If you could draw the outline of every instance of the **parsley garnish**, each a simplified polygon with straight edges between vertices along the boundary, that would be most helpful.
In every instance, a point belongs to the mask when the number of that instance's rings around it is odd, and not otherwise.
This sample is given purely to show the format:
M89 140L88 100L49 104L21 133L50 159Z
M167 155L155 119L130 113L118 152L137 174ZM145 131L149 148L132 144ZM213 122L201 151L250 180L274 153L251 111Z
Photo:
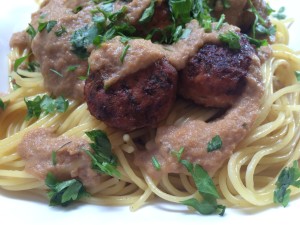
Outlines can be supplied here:
M116 156L112 153L112 149L110 141L107 136L106 133L100 130L94 130L92 131L86 132L86 134L90 139L93 142L89 144L91 148L94 152L88 151L90 150L85 150L87 154L91 157L92 163L92 168L98 172L101 173L107 174L111 176L121 177L121 173L117 170L117 160Z
M254 6L251 0L248 0L248 4L250 4L250 8L249 11L253 13L255 17L255 19L254 23L252 27L252 34L253 38L257 38L256 37L257 32L259 35L269 35L267 36L273 35L276 33L276 29L275 26L272 25L268 27L268 24L267 24L265 19L262 17Z
M223 14L222 14L217 24L215 29L217 30L221 30L220 29L223 24L225 19L225 15Z
M98 33L96 26L90 26L90 28L87 24L86 26L82 28L77 30L72 34L70 42L71 42L72 46L72 52L81 58L86 58L90 55L89 54L87 51L87 47L88 45L93 43L93 41L97 35L97 31Z
M268 45L268 41L265 39L260 40L258 39L253 38L249 36L246 36L249 41L249 43L254 45L257 47L255 48L260 48L262 46L266 46Z
M279 20L282 20L286 18L286 15L284 14L285 10L285 7L280 7L277 13L272 14L273 17Z
M142 24L145 23L149 22L152 18L154 14L155 8L155 0L151 0L151 1L150 5L146 8L138 22Z
M220 34L219 37L220 41L224 43L228 44L228 45L230 49L234 49L236 50L241 48L240 41L240 36L234 32L230 31L226 32L228 33Z
M72 10L73 13L76 14L82 10L84 8L80 5L76 7Z
M222 145L222 141L219 135L216 135L216 136L212 138L212 139L207 145L207 151L210 152L221 149Z
M57 152L56 151L52 151L51 156L52 165L55 166L56 166L57 162Z
M59 29L55 31L55 35L58 37L60 37L65 33L67 33L67 31L65 27L66 26L61 26L60 29Z
M38 29L39 32L42 32L45 28L48 34L49 33L57 23L57 21L51 20L50 21L44 22L39 22Z
M295 71L295 74L297 81L300 81L300 71Z
M124 48L120 57L121 64L122 63L124 62L124 59L130 46L130 45L127 44Z
M29 26L26 31L29 35L31 38L32 39L36 36L37 32L34 27L30 24L29 25Z
M298 166L298 162L295 160L292 167L284 168L281 172L276 183L276 187L274 191L274 203L278 203L285 207L288 205L290 199L290 195L291 191L288 186L293 186L299 188L300 188L300 170Z
M18 68L30 55L29 53L28 55L26 55L15 60L14 65L14 71L17 72Z
M61 113L65 112L68 108L69 104L69 101L65 99L65 98L61 96L56 99L54 99L48 96L49 95L44 95L43 97L39 96L36 96L33 100L29 100L26 98L24 98L27 108L27 114L25 118L26 122L32 118L39 118L42 112L46 114L58 112Z
M154 167L158 172L161 168L161 166L159 162L155 156L152 156L151 160Z
M194 165L188 161L186 160L181 160L180 162L182 163L191 174L192 176L198 191L204 199L201 201L196 200L198 199L192 198L181 202L185 205L193 207L196 210L200 213L206 215L211 214L216 212L220 215L223 216L225 211L225 206L217 204L217 200L219 196L218 192L213 182L213 181L206 171L199 165L198 164Z
M4 103L2 99L0 97L0 109L4 111L7 107L8 103Z
M67 71L70 72L75 71L78 67L78 65L71 65L67 67Z
M171 154L175 156L177 159L179 163L181 160L182 155L184 150L184 147L181 147L178 152L173 150L172 152L171 150Z
M62 206L66 206L73 202L74 201L81 199L83 197L88 197L90 193L86 192L85 188L81 182L79 180L75 179L59 182L52 173L48 173L45 180L45 183L50 189L49 193L48 191L48 196L50 200L50 205L53 206L61 205Z
M59 72L53 69L50 69L50 71L51 71L55 74L60 77L63 77L63 75Z

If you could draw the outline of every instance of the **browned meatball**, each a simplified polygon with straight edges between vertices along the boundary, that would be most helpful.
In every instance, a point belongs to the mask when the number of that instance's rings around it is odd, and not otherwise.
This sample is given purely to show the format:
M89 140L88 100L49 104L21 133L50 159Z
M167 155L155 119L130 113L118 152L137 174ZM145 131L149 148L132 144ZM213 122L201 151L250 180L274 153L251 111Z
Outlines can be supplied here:
M253 12L250 12L251 8L251 6L248 1L249 0L228 0L230 7L226 9L224 7L222 2L217 0L213 11L212 13L214 17L219 18L223 14L225 14L226 19L225 19L229 24L234 25L240 27L243 33L246 33L251 32L250 28L251 28L255 20L255 16ZM267 27L270 27L271 25L268 15L267 5L265 1L263 0L251 0L252 3L261 17L265 20Z
M157 61L148 67L133 74L128 75L111 86L105 91L103 87L103 79L100 73L94 73L89 76L85 84L85 96L90 113L98 119L101 120L109 126L126 131L130 131L147 126L152 127L157 126L159 122L166 118L175 100L177 88L177 72L173 66L164 58Z
M172 24L172 19L167 2L166 1L159 3L158 1L155 6L154 14L151 20L143 24L139 23L135 25L137 31L137 35L145 37L155 30L158 31L157 29L161 29L162 30L168 26ZM155 32L154 36L150 39L155 42L161 38L160 35L162 34L159 32Z
M251 60L251 55L254 54L254 50L245 37L242 37L240 41L241 46L241 50L232 50L225 46L220 46L213 44L207 44L199 50L197 54L188 61L187 65L183 70L179 72L179 93L184 97L192 100L196 103L212 107L230 107L240 95L246 84L246 78Z

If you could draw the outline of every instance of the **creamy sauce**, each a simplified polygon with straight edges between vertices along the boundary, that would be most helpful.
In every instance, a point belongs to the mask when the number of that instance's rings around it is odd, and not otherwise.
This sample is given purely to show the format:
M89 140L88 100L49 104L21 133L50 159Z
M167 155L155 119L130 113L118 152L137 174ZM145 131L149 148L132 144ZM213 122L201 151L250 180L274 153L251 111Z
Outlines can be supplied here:
M252 55L252 63L247 77L247 85L245 90L242 95L234 105L228 111L225 116L214 121L208 123L202 120L190 120L178 126L164 126L157 129L155 141L150 148L144 151L140 151L136 153L135 163L153 177L157 178L166 173L179 173L185 171L181 165L171 153L171 151L178 151L181 147L185 148L182 158L201 165L211 176L217 171L230 156L240 141L244 138L251 128L260 110L260 100L263 93L263 87L260 69L260 61L256 55ZM207 152L207 145L216 135L220 135L223 144L221 149L211 152ZM160 171L155 170L151 160L154 155L162 166Z
M231 31L239 32L237 27L226 24L223 25L219 31L214 30L210 33L206 33L203 28L201 28L196 20L192 20L186 27L191 32L188 36L171 45L156 44L143 39L133 39L128 42L129 48L127 52L123 64L120 59L120 58L125 47L120 41L118 36L112 40L105 43L98 49L94 50L89 58L89 63L91 67L91 72L96 73L101 73L104 79L104 85L109 86L121 79L147 67L159 59L166 57L169 62L178 70L183 69L190 58L195 55L198 50L205 44L210 43L221 44L217 35Z
M90 150L88 142L83 139L77 138L71 138L55 135L51 129L40 128L27 133L18 147L18 153L25 161L25 170L41 180L44 180L48 172L52 172L58 180L64 180L74 178L79 178L87 188L94 186L101 181L100 175L91 169L91 159L84 151L83 149ZM53 165L52 158L52 151L56 152L56 165Z
M45 21L56 20L55 30L63 26L67 28L67 32L58 38L54 32L47 33L46 31L37 34L31 44L32 51L41 66L41 71L43 75L46 89L55 95L61 95L82 101L84 82L77 77L86 75L89 62L92 73L100 73L104 78L105 85L109 85L146 67L164 56L178 70L183 69L190 58L205 44L219 44L218 34L230 31L239 32L239 28L225 23L219 31L214 30L210 33L206 33L194 19L185 27L191 32L188 36L172 45L165 45L155 44L143 39L135 39L128 41L129 48L122 63L120 59L125 46L117 37L105 43L97 50L92 45L87 49L91 54L88 60L83 60L73 53L70 39L73 32L90 24L92 19L90 11L93 7L91 1L79 1L53 0L46 1L41 9L32 15L32 25L37 28L39 19L43 16ZM263 90L260 71L260 62L257 56L253 54L252 61L247 78L247 85L243 94L225 116L213 122L207 123L202 120L191 120L178 126L164 126L158 128L156 138L151 148L144 151L137 151L135 159L135 163L153 177L158 177L163 173L175 173L182 172L183 168L169 152L185 147L183 157L191 162L201 164L212 176L229 157L238 144L250 130L259 112L260 100ZM45 178L47 172L51 171L59 178L64 179L72 177L79 177L86 186L93 186L100 178L90 167L90 159L81 149L89 146L85 140L56 136L48 129L37 129L27 134L19 146L18 152L25 161L25 170L41 179ZM140 17L145 8L150 4L151 0L143 1L134 0L127 4L128 12L127 16L130 22L134 24ZM224 143L221 150L208 153L206 149L208 143L215 135L219 135ZM27 39L22 41L24 33L15 35L11 42L11 46L21 46L25 48L28 43ZM158 173L152 165L151 159L155 155L163 168ZM51 160L52 150L57 150L57 165L53 166ZM71 11L78 5L84 6L82 10L76 14ZM72 65L78 66L75 71L70 72L67 68ZM116 10L121 9L122 5L118 0L115 6ZM56 76L51 70L61 73L63 77ZM244 0L239 4L245 4Z

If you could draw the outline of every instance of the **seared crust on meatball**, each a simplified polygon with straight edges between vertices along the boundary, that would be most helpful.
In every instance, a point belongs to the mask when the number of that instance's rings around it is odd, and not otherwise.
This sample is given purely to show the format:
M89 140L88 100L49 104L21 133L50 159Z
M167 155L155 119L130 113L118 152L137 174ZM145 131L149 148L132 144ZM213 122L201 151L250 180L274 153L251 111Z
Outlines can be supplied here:
M220 46L213 44L207 44L200 49L197 54L188 61L187 65L183 70L179 72L179 93L185 98L193 100L195 103L211 107L230 107L240 95L246 85L246 78L251 60L251 56L254 52L253 48L245 37L242 37L240 41L241 46L241 50L232 50L225 46Z
M90 75L86 81L85 86L85 96L88 106L89 111L93 116L107 124L108 126L120 129L125 131L129 131L147 126L152 127L157 126L159 122L165 119L172 107L176 97L177 85L177 70L164 58L157 61L146 68L139 71L133 74L128 75L122 79L121 79L105 90L103 86L103 77L101 76L101 72L95 72Z

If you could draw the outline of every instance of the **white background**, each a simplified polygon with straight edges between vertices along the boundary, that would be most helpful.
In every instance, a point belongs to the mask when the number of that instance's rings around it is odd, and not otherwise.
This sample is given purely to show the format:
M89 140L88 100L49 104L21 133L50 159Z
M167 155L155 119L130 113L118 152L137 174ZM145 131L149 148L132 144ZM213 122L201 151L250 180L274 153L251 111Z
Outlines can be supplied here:
M129 207L105 207L79 204L72 207L65 208L55 207L57 208L49 207L47 200L36 196L32 194L17 193L13 193L0 190L0 225L18 223L34 225L37 224L65 225L80 224L114 224L118 223L127 224L131 223L136 224L150 224L154 225L165 223L172 225L181 224L202 224L207 222L211 224L249 224L258 223L279 224L294 223L299 224L300 204L300 199L292 201L288 208L277 207L270 209L266 208L262 208L257 211L249 210L245 210L227 209L226 213L224 217L216 216L204 216L196 214L191 214L186 212L186 207L175 204L168 204L159 202L153 205L148 205L133 213L129 211ZM5 92L7 88L8 63L7 56L9 49L8 43L12 33L24 29L30 21L30 13L34 11L37 7L33 0L11 0L7 1L1 0L0 27L0 91ZM300 50L300 24L299 1L292 0L278 1L272 0L270 5L274 8L278 8L284 4L288 15L296 19L296 21L291 29L290 45L295 49Z

